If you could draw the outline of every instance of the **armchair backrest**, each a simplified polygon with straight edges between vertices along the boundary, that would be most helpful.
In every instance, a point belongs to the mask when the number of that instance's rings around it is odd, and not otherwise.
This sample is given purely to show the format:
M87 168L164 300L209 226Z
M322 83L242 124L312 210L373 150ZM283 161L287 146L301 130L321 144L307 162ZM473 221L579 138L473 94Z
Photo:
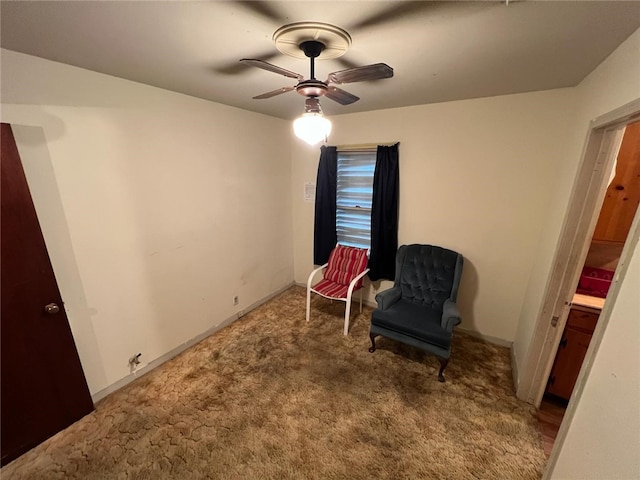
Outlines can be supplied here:
M394 286L401 289L403 299L422 305L427 305L437 309L442 310L445 300L450 299L456 301L463 263L463 256L457 252L436 246L412 244L400 246L396 256L396 274Z
M368 250L354 247L344 246L339 244L331 251L328 261L328 266L324 273L324 278L333 282L343 285L348 286L354 278L364 271L367 267L368 261ZM355 286L356 289L361 287L362 283L361 278Z

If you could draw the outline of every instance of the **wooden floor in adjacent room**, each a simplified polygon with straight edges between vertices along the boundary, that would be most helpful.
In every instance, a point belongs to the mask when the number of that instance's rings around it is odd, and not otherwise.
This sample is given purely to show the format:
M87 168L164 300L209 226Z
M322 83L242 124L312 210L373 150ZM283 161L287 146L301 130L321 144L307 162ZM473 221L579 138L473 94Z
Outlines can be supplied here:
M542 400L538 413L538 419L543 438L543 445L546 456L549 456L552 449L566 409L567 402L554 396L545 395Z

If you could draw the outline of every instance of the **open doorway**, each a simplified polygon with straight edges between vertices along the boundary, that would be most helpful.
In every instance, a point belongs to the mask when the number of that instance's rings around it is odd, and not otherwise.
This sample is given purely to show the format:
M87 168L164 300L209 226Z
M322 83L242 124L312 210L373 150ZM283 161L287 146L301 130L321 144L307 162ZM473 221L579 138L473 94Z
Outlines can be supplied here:
M541 306L532 340L520 375L517 396L538 407L543 399L552 367L569 318L573 301L586 260L599 216L627 125L640 121L640 98L596 119L591 122L577 175L572 190L570 201ZM597 350L603 338L610 316L640 233L640 215L637 210L626 242L615 270L615 274L603 310L600 314L567 406L553 451L549 459L550 465L557 456L579 402Z
M618 265L640 201L640 120L625 126L621 144L612 169L604 199L580 274L577 287L571 300L568 317L556 352L540 405L539 416L546 454L550 453L579 374Z

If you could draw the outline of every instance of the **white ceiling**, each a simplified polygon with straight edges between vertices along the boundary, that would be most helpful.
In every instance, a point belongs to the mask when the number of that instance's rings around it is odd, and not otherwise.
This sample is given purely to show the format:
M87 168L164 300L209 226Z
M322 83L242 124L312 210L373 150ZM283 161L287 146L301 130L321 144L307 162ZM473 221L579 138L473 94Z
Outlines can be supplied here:
M309 77L309 62L279 54L271 37L281 25L304 21L326 22L346 29L352 37L352 47L341 59L317 61L316 77L323 81L329 72L382 61L394 68L394 78L341 86L362 99L347 107L323 98L323 110L330 115L575 86L640 26L640 1L531 1L433 2L369 1L313 2L301 1L273 2L107 1L1 1L1 47L281 118L294 118L302 112L304 100L293 91L265 100L254 100L250 97L296 83L295 80L238 63L241 58L259 58Z

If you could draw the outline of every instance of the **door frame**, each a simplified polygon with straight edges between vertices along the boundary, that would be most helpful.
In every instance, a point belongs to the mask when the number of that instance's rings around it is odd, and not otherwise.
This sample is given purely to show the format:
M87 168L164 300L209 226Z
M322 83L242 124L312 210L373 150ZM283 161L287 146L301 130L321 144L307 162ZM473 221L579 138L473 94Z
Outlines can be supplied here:
M563 226L535 328L517 389L517 397L539 407L569 312L572 296L577 286L580 272L585 260L606 192L608 182L622 139L626 125L640 119L640 98L593 120L590 124L580 165L576 176ZM638 211L630 231L601 317L613 303L621 276L618 272L629 261L631 253L627 247L638 221ZM598 345L601 338L595 338L599 331L601 336L604 330L597 328L591 343ZM595 348L590 348L585 359L586 364L594 352Z
M567 211L533 335L517 390L517 397L539 407L545 390L547 381L569 313L572 295L575 291L604 199L608 183L623 136L627 124L640 120L640 98L591 121L583 150L581 162L573 186ZM624 246L605 305L601 313L557 437L547 468L554 463L576 409L594 360L595 354L602 340L612 310L634 249L640 237L640 208L638 208Z

